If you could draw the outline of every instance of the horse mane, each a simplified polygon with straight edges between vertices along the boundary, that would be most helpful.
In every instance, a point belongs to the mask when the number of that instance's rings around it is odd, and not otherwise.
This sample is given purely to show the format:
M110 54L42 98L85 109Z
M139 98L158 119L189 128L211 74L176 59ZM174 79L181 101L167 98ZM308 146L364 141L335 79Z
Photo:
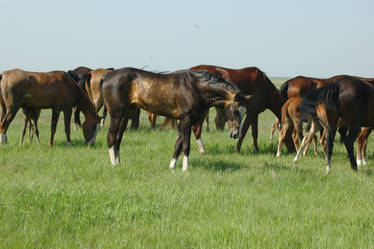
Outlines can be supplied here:
M301 112L303 117L310 115L314 118L318 120L316 112L316 105L322 104L328 109L334 110L341 114L339 106L339 91L340 87L339 83L333 82L334 83L329 83L319 88L313 90L302 98L302 101L300 107Z
M216 87L221 87L230 89L231 91L240 92L240 90L236 85L231 82L224 79L221 74L217 73L212 74L205 70L199 70L195 71L188 71L197 77L203 82L209 85L212 85Z

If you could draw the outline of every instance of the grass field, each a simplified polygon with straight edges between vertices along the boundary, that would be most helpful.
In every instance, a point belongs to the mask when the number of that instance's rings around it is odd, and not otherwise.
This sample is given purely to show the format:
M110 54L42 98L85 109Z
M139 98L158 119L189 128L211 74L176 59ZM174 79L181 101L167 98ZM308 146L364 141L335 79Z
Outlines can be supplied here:
M359 169L358 175L351 170L344 147L336 141L332 161L331 175L325 176L325 163L319 146L320 155L302 157L296 167L292 162L294 154L287 154L284 147L281 158L275 157L277 143L269 144L269 130L275 118L269 110L260 115L259 134L260 153L253 153L250 130L244 141L241 154L233 153L236 142L228 137L228 131L216 131L213 124L214 115L211 111L211 131L202 133L207 152L204 156L199 154L195 140L191 139L190 167L187 173L181 173L181 157L173 174L168 169L176 137L176 131L168 130L161 132L151 129L143 111L140 130L125 132L121 150L121 166L111 167L106 140L109 120L99 132L96 144L91 147L84 146L82 131L72 131L72 147L67 147L61 116L53 148L48 147L50 128L51 110L43 110L40 121L41 143L25 141L23 146L18 145L23 119L21 111L13 122L8 132L8 144L0 147L0 248L208 248L374 248L374 204L373 139L368 140L369 165ZM285 80L273 79L278 87Z

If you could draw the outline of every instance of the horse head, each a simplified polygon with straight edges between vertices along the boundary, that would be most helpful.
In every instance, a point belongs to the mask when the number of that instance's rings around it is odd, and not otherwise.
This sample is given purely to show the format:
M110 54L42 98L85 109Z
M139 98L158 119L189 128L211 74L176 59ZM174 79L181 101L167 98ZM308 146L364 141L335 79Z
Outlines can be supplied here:
M93 118L87 118L84 122L82 126L84 139L85 139L85 144L88 144L93 145L95 142L96 138L100 125L100 120L98 116L96 114L96 118L92 119Z
M229 135L230 137L235 139L239 137L240 136L241 128L241 122L243 118L247 111L247 110L246 106L251 97L252 96L246 95L245 95L239 92L240 93L236 93L234 98L230 101L226 101L224 105L224 113L228 121L229 131Z

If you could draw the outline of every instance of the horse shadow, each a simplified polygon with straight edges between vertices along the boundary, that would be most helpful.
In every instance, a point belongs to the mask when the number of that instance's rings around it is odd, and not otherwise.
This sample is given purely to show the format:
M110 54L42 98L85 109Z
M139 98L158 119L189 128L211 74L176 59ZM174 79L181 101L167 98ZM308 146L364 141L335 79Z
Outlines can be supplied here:
M193 167L201 168L207 170L216 171L216 172L220 171L224 172L225 171L229 171L231 172L241 170L243 167L243 165L238 163L233 163L232 161L228 160L203 160L197 159L196 161L192 163Z

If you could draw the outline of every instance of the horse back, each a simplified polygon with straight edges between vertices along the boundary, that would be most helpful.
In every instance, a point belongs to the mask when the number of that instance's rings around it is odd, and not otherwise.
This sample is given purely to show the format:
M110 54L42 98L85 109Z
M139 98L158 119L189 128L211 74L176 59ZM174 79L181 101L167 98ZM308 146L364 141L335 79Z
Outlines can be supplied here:
M30 106L40 108L47 108L58 105L63 106L67 104L74 105L78 98L79 94L77 91L77 87L72 78L62 71L56 71L44 73L28 72L17 69L11 70L4 73L4 84L2 84L2 90L6 96L12 96L5 102L14 102L18 101Z

